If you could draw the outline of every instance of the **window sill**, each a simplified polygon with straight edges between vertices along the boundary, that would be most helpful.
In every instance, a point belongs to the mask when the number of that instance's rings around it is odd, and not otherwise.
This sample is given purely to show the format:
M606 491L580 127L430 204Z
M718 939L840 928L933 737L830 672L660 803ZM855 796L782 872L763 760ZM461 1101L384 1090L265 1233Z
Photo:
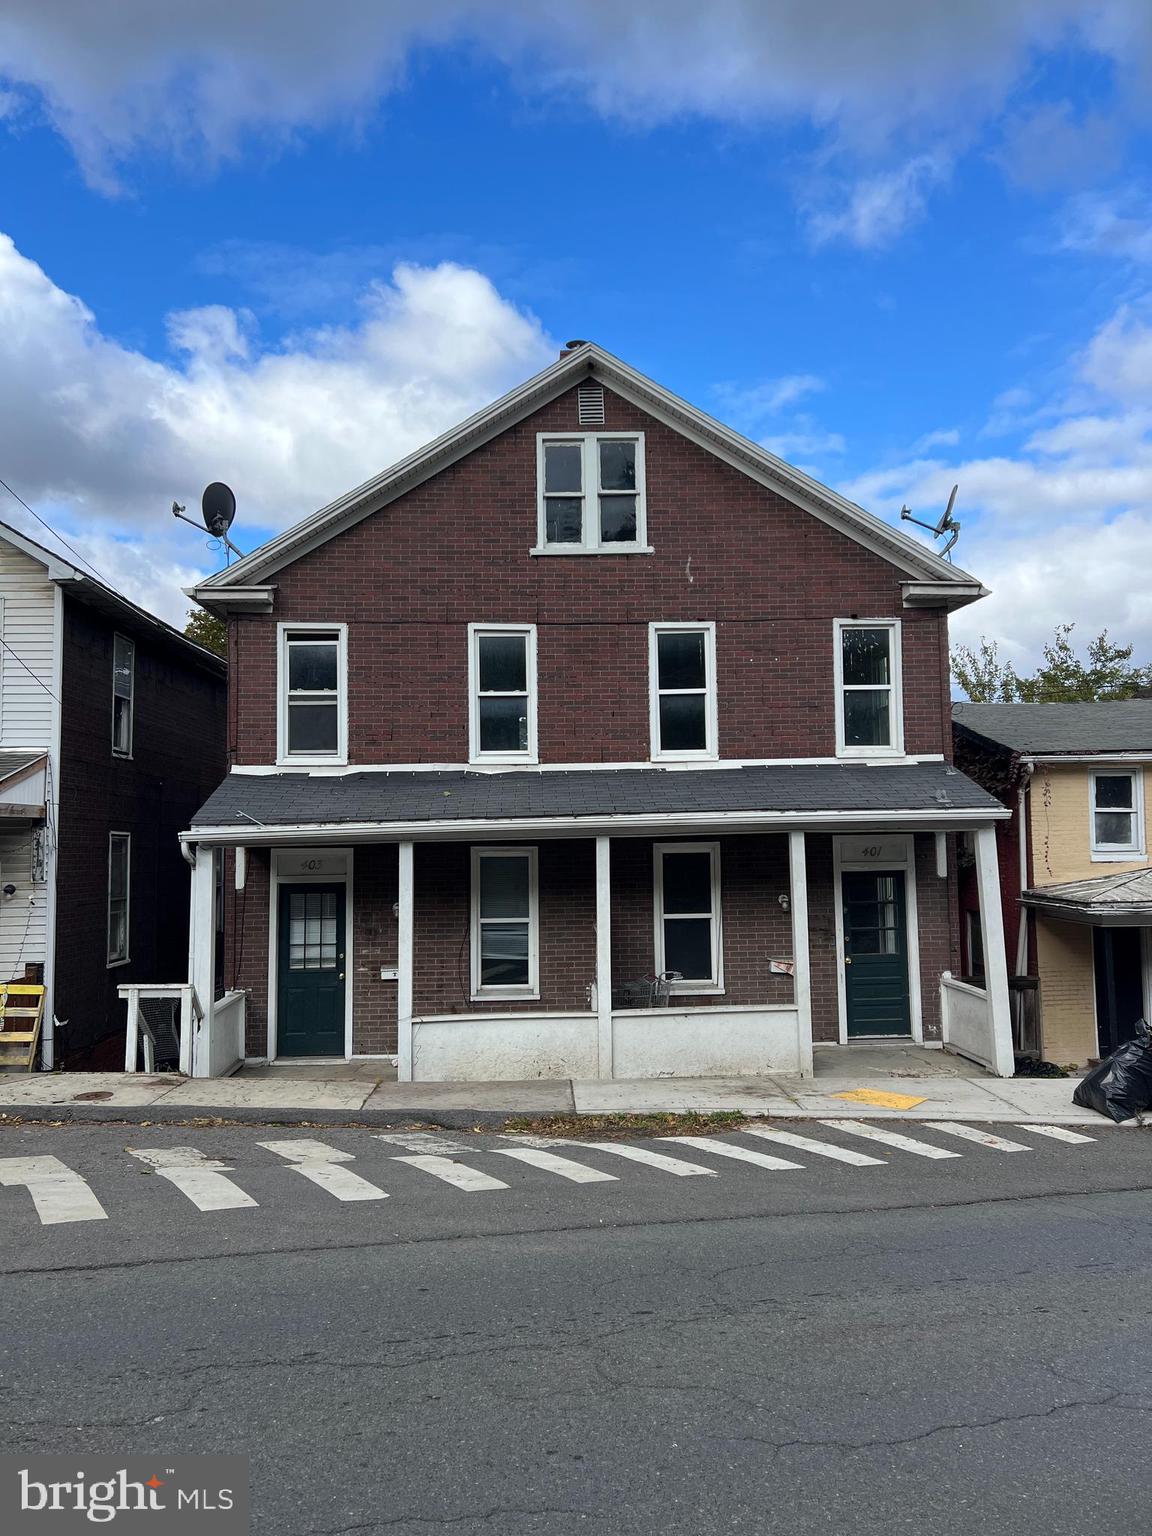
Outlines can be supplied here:
M510 755L486 754L482 756L474 756L469 758L468 766L480 768L489 766L528 767L539 766L539 754L525 755Z
M902 746L876 746L874 747L838 747L836 755L839 759L854 761L878 759L902 758L906 755Z
M718 752L687 752L678 754L674 753L653 753L650 760L654 765L669 764L684 765L698 763L708 763L720 761Z
M1146 858L1146 851L1142 848L1129 850L1092 850L1090 857L1092 862L1118 862L1130 863Z
M349 763L346 755L331 755L317 756L293 755L286 757L282 756L277 758L275 766L279 768L308 767L348 767Z
M123 958L115 960L108 960L105 968L109 970L118 968L131 963L131 957L127 956Z
M469 1001L476 1003L497 1002L539 1001L540 994L538 989L519 989L503 991L475 991L470 994Z
M683 987L671 986L668 996L670 1001L676 998L688 998L698 996L725 996L725 988L721 985L702 984L697 986Z
M580 546L534 546L528 551L530 556L589 557L639 555L651 555L656 552L652 546L622 545L616 546L606 546L595 548Z

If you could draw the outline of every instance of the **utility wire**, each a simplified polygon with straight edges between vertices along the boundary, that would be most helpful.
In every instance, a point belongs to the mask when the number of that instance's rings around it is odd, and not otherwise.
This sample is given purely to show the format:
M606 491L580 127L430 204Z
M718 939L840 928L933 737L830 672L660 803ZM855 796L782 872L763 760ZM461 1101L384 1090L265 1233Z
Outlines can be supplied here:
M77 559L87 566L105 585L112 585L93 563L78 551L42 517L4 480L0 478L0 486L22 506L44 528Z
M56 703L62 706L62 702L48 685L37 675L8 643L0 636L0 647L11 656Z

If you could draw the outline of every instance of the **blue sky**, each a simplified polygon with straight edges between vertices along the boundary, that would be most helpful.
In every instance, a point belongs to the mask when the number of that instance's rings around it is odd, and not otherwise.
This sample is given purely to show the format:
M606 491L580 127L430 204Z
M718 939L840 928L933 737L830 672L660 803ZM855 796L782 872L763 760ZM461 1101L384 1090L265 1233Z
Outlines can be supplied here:
M973 0L716 4L708 13L679 0L553 4L335 1L330 6L123 1L97 22L84 6L13 1L0 49L0 314L8 344L0 350L0 474L116 583L170 618L187 607L178 590L218 557L167 514L173 496L194 506L204 482L223 477L240 498L236 538L245 549L369 475L547 362L566 338L586 336L891 519L905 500L931 520L959 480L959 560L995 590L956 624L960 639L987 633L1026 663L1058 620L1075 619L1083 637L1105 625L1152 657L1152 622L1141 579L1152 553L1152 312L1147 100L1152 11L1127 0Z

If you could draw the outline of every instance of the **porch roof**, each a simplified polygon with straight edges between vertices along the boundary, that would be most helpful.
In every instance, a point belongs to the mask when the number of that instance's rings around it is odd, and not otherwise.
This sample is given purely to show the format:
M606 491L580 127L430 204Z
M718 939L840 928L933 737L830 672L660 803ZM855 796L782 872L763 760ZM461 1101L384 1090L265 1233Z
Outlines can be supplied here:
M589 835L597 828L627 830L697 824L790 825L825 822L959 827L1008 815L996 800L948 763L935 761L895 765L848 763L669 769L658 767L561 771L373 770L255 773L234 770L193 818L189 837L241 842L279 841L290 830L358 832L363 836L464 835L477 827L516 833L576 826Z
M1146 868L1033 888L1023 892L1020 899L1023 905L1052 916L1093 926L1152 926L1152 869Z

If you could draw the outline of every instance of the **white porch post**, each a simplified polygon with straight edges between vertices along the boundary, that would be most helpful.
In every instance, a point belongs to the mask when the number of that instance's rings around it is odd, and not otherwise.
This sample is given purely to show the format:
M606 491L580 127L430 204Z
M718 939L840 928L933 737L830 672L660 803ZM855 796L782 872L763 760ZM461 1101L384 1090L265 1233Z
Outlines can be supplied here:
M597 836L596 841L596 894L595 921L596 943L596 989L598 1024L598 1076L602 1079L613 1078L613 1025L612 1010L610 840L609 836Z
M977 828L975 837L979 911L985 970L985 982L992 1035L994 1067L997 1076L1012 1077L1014 1070L1011 1018L995 825Z
M196 861L191 874L189 981L194 988L203 1013L203 1023L194 1035L190 1061L192 1077L207 1076L214 1016L216 928L216 897L215 864L218 853L213 847L199 844L196 850ZM181 1053L182 1065L189 1055L183 1048Z
M414 933L414 849L411 839L398 844L398 925L397 980L398 1081L413 1081L413 1052L412 1048Z
M806 835L802 832L790 832L789 837L790 905L792 923L793 977L794 998L797 1012L798 1052L801 1073L807 1077L813 1074L813 1032L811 996L810 951L806 861Z

